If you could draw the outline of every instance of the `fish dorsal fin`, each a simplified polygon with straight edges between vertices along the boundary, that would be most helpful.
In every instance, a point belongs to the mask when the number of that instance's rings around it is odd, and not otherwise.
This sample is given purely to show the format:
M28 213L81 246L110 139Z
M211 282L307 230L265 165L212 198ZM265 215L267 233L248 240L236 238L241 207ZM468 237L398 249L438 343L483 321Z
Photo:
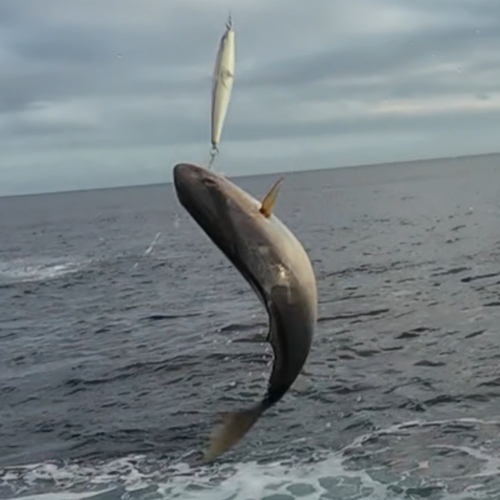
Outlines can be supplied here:
M267 218L269 218L273 212L274 206L276 202L279 189L281 182L285 179L282 177L277 180L264 197L259 211L262 214Z

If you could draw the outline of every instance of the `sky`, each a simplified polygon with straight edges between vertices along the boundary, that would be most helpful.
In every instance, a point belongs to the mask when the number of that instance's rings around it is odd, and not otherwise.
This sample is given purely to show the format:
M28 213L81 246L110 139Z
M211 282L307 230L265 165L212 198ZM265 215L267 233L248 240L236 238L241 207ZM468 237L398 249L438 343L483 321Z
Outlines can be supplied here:
M494 0L241 0L1 0L0 5L0 195L170 182L173 165L179 162L209 163L211 86L215 57L228 15L231 11L236 40L236 64L232 97L222 135L216 168L232 176L486 153L500 151L500 1Z

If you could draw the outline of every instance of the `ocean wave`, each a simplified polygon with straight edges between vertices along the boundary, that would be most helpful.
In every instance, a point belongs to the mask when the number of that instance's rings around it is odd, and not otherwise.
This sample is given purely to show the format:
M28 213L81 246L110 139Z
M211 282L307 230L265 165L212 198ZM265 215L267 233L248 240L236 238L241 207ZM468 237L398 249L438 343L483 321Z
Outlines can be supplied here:
M379 500L402 498L419 498L457 500L497 498L500 487L500 466L498 429L500 422L466 418L453 420L431 421L412 421L369 432L360 436L338 451L322 450L305 459L291 458L284 460L267 462L250 460L242 462L207 465L195 465L192 458L196 451L188 451L179 461L135 455L96 464L59 461L0 469L0 497L35 500L81 499L138 500L182 499L187 500L241 500L245 499L290 500L301 498L316 500L333 498ZM463 440L463 432L475 438Z

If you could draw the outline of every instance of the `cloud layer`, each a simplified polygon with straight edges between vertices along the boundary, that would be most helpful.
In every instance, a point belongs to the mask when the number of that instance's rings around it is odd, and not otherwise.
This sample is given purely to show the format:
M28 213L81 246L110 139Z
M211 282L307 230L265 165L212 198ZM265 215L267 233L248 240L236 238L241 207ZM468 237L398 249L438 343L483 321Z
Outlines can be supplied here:
M206 2L202 0L79 0L5 0L0 3L0 126L2 155L0 162L0 194L7 194L169 181L173 164L180 161L208 162L210 93L213 64L228 11L232 11L236 34L237 56L233 96L223 133L217 166L230 175L235 175L487 152L499 150L500 124L500 31L496 22L500 17L500 3L493 0L362 0L352 1L242 0Z

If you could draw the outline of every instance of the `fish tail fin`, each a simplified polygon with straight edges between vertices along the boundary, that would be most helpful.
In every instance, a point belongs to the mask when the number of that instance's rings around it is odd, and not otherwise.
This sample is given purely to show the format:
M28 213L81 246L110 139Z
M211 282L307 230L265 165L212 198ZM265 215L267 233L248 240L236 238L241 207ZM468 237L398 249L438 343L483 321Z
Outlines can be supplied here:
M263 411L263 407L259 404L248 409L229 413L222 413L220 416L222 420L221 425L213 429L209 447L204 453L204 461L208 462L216 458L242 439L244 435L248 432L260 417Z

